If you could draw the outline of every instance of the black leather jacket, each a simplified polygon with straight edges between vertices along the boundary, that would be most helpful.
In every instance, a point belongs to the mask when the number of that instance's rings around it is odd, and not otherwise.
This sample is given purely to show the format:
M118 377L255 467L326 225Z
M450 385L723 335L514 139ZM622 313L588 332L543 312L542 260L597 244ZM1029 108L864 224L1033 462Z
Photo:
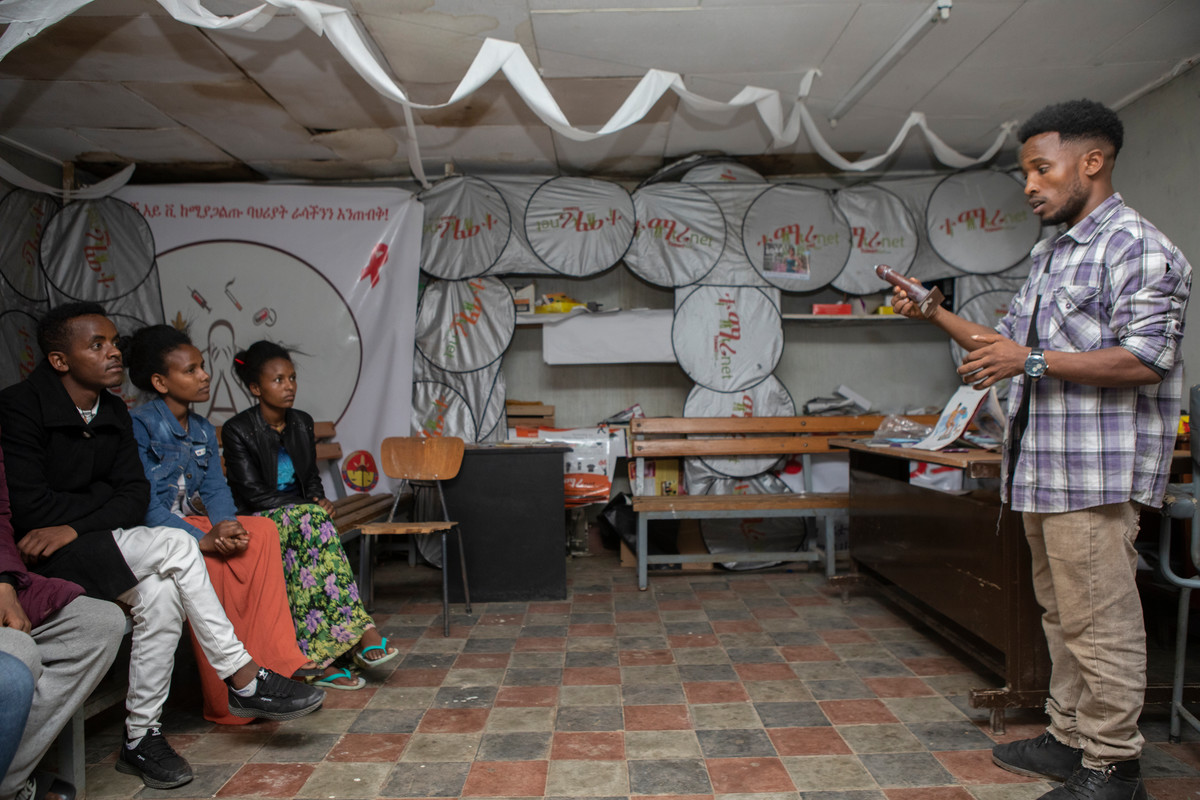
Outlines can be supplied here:
M288 505L313 502L326 496L317 470L313 418L302 410L290 409L286 412L284 432L279 433L266 424L257 404L230 419L223 425L221 436L227 479L240 513L246 514L271 510ZM278 451L281 444L287 451L294 465L297 482L304 496L277 490L277 465Z

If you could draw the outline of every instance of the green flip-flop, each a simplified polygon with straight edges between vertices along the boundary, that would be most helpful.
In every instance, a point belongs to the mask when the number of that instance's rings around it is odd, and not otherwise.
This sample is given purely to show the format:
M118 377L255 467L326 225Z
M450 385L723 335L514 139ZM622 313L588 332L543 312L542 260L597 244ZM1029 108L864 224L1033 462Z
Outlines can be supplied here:
M326 689L332 689L350 691L361 689L367 684L364 678L354 676L349 669L343 668L327 676L316 678L311 678L307 681L312 685ZM342 678L354 680L354 684L339 684L334 682Z
M354 652L353 659L356 664L361 668L366 669L371 669L382 665L392 660L399 655L399 650L388 650L388 641L386 637L381 637L381 644L362 648ZM383 651L385 655L376 659L368 659L362 654L371 652L376 650Z

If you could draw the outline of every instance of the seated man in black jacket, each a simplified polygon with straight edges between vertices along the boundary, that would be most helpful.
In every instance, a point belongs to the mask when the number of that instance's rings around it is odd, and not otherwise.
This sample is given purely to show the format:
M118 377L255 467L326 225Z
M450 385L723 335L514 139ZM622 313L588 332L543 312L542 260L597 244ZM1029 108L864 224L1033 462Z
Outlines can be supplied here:
M118 771L139 775L152 788L172 788L192 780L190 765L169 746L159 729L161 709L169 691L174 653L186 618L211 664L229 686L229 712L242 717L289 719L314 711L322 704L324 693L259 667L238 640L212 588L196 540L181 529L141 526L149 500L149 490L124 402L107 390L121 386L124 373L116 328L97 304L76 303L52 309L39 323L37 337L45 358L26 380L0 391L0 437L7 462L7 480L18 547L31 571L80 583L88 596L122 601L132 607L134 627L127 701L127 742L116 764Z

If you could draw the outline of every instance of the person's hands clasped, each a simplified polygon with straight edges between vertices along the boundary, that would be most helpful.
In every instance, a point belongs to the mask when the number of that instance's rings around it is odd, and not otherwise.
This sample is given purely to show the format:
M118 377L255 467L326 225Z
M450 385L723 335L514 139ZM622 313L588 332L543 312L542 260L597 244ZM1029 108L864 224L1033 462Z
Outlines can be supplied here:
M27 633L31 633L31 622L20 603L17 597L15 588L7 583L0 583L0 627L12 628Z
M247 533L242 525L235 520L226 520L216 524L199 542L200 549L203 553L220 556L226 558L246 550L249 542Z
M964 382L977 389L985 389L1000 381L1023 373L1026 359L1030 352L1030 348L1018 344L1012 340L997 334L975 334L971 338L985 345L964 355L963 364L957 370Z
M17 544L19 550L24 561L28 564L34 564L45 558L49 557L58 550L78 538L78 533L70 526L64 525L32 529L24 535Z

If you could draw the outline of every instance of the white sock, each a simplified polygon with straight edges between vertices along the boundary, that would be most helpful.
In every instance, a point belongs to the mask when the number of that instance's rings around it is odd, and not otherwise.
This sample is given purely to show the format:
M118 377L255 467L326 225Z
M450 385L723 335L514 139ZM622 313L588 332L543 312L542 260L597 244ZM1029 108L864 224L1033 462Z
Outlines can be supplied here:
M231 687L232 691L239 696L244 697L251 697L257 692L257 678L253 678L246 686L241 689L238 689Z
M132 750L137 748L144 737L144 735L135 739L131 739L127 740L126 744L126 748Z

